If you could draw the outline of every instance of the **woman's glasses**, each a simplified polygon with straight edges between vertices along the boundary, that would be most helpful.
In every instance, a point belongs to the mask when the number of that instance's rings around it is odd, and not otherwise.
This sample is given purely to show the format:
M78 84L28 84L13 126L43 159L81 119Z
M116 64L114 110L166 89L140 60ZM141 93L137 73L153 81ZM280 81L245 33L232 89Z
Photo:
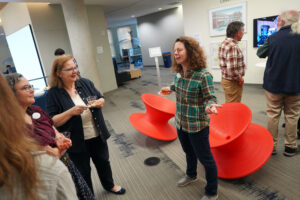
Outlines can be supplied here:
M66 72L71 71L77 71L78 69L78 67L74 67L72 68L68 68L60 70L63 71L68 71Z
M31 90L34 90L34 86L32 85L25 85L20 89L26 91L27 91L27 92Z

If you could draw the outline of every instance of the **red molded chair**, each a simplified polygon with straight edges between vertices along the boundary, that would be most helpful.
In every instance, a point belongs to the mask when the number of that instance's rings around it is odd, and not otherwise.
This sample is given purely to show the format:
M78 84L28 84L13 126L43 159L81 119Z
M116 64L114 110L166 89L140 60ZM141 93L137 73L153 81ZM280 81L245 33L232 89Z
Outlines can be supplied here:
M251 111L247 106L241 103L225 103L222 108L218 109L218 115L210 115L211 120L210 123L210 138L211 150L214 156L218 169L218 177L226 179L232 179L246 176L254 172L264 165L271 155L273 148L273 140L271 134L263 127L259 125L251 123Z
M177 133L175 128L168 122L170 118L174 117L176 110L176 106L175 102L158 95L150 94L143 94L141 97L145 105L146 109L146 113L134 113L130 115L129 119L131 124L139 131L145 135L155 139L167 141L175 140L177 137Z
M252 118L252 114L250 108L244 104L240 103L227 103L222 105L222 108L218 109L218 114L210 115L210 144L211 148L218 147L229 143L239 137L246 130L250 123Z

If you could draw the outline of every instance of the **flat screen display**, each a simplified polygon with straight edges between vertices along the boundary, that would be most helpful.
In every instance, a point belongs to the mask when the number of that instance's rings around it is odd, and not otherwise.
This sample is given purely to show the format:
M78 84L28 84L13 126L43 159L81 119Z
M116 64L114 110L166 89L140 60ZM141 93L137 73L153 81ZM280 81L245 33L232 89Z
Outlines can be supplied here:
M259 18L253 20L253 28L254 32L253 37L253 46L256 47L263 45L267 38L274 33L277 32L277 23L278 15L274 15L276 16L271 16L267 17ZM300 24L300 19L299 22ZM299 13L300 15L300 12Z
M32 31L31 27L32 26L28 25L11 34L6 36L7 41L10 52L17 71L17 72L22 74L34 87L36 89L43 89L47 86L44 76L44 72L41 64L40 59Z
M268 37L277 31L277 20L278 16L277 15L275 16L266 17L262 18L254 19L254 42L253 46L256 47L258 47L264 44L264 43Z

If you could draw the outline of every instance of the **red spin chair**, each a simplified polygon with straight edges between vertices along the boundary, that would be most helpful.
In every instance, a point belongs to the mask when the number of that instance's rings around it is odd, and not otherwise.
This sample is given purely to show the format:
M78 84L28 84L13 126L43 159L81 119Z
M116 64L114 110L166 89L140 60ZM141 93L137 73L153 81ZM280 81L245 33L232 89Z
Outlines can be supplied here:
M145 105L146 109L146 113L135 113L131 114L129 118L130 122L137 130L145 135L155 139L167 141L175 140L177 137L177 133L175 128L168 122L175 114L176 108L176 104L172 101L161 96L153 94L143 94L141 97Z
M245 104L239 103L225 103L222 108L218 109L218 114L214 114L210 115L210 135L209 139L212 152L218 168L218 178L233 179L249 175L257 170L265 164L271 155L273 148L273 140L271 135L264 127L250 122L252 117L251 110Z

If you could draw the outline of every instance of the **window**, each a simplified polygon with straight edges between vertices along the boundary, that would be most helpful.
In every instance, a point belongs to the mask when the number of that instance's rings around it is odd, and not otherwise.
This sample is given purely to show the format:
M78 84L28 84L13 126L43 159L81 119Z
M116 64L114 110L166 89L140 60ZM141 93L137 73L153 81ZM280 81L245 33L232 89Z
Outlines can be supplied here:
M22 74L34 87L43 90L47 85L46 80L43 69L41 64L40 59L30 25L28 25L11 34L6 37L11 55L16 68L17 72Z
M120 49L121 52L120 52L123 57L122 50L123 49L130 49L132 48L131 35L131 28L128 26L124 26L126 27L121 27L117 29L118 36Z
M111 53L112 57L115 57L115 50L114 46L113 39L112 35L111 30L108 29L107 31L108 35L109 45L110 45Z

